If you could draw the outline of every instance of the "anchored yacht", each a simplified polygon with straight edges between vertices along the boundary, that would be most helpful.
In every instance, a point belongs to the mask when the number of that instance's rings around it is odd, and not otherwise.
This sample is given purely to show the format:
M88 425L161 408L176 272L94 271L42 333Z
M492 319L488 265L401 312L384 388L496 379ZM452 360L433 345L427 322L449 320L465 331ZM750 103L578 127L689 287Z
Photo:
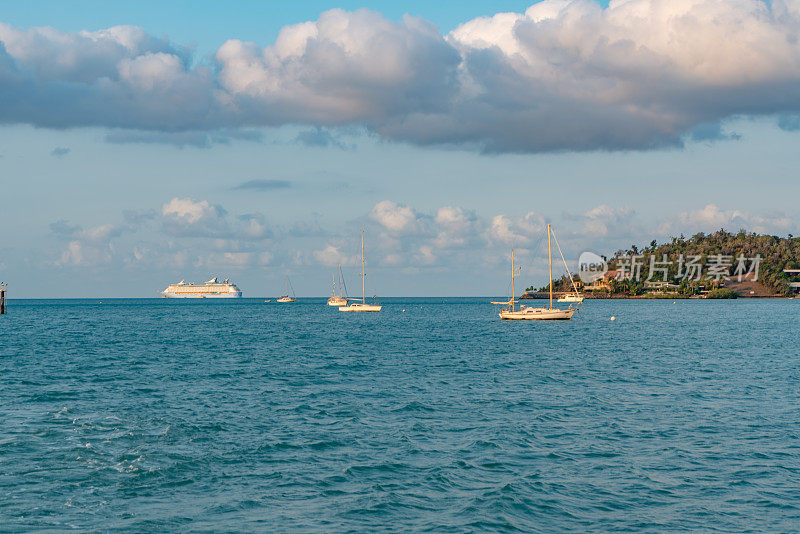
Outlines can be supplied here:
M499 304L507 307L499 312L499 317L504 320L570 320L577 309L570 306L566 309L553 308L552 260L551 239L552 232L550 224L547 225L548 239L548 247L549 277L550 281L549 288L549 307L533 307L521 305L519 309L515 309L515 292L514 279L518 274L515 269L514 265L513 248L511 252L511 299L507 302L493 302L493 304Z
M335 274L333 275L332 280L332 295L327 301L327 305L330 306L340 307L348 305L348 299L342 295L342 280L341 265L339 265L339 289L337 293L336 285Z
M277 298L276 302L281 303L290 303L295 302L296 299L293 288L290 282L287 274L286 280L287 284L286 295ZM292 296L289 296L289 291L291 287Z
M366 303L365 290L365 280L366 276L364 250L364 234L362 230L361 239L362 276L362 299L352 299L355 300L360 300L360 302L352 302L348 305L339 307L339 311L344 312L381 312L382 306L378 304L370 304Z

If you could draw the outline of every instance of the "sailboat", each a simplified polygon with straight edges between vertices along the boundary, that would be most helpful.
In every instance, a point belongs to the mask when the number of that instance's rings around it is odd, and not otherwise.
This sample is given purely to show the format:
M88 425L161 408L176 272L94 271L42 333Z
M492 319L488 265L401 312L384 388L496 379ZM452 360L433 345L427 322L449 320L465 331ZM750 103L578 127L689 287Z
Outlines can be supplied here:
M365 279L366 277L364 251L364 233L362 230L361 237L361 247L362 269L362 299L353 299L362 301L360 302L352 302L348 305L339 307L339 311L344 312L380 312L383 306L376 304L367 304L365 294Z
M336 292L336 288L335 273L332 277L332 295L327 301L327 306L337 306L335 307L346 306L348 303L348 299L342 296L342 280L341 265L339 265L339 293Z
M573 291L562 295L556 302L563 303L583 303L584 297L579 291L574 279L570 276L570 283L571 281Z
M286 279L287 283L286 295L282 296L275 301L281 303L290 303L295 302L296 299L294 293L292 286L292 297L289 296L289 291L291 286L288 275L287 275Z
M514 279L519 274L515 271L513 259L513 248L511 254L511 287L512 291L510 300L507 302L492 302L495 304L500 304L508 307L499 312L499 318L506 320L570 320L577 309L570 307L566 309L553 308L552 262L551 233L555 239L551 229L551 225L547 224L548 240L548 251L549 273L550 284L549 285L549 307L540 307L538 308L521 305L519 309L515 309L515 290Z

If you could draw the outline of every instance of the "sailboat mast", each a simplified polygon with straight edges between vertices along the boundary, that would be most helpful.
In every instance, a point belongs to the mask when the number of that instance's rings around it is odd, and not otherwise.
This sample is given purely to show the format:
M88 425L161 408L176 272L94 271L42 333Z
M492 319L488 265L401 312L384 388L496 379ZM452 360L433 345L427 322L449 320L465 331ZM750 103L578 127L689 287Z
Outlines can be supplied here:
M514 250L512 247L511 254L511 284L512 288L511 293L511 310L514 311L515 307L515 300L514 302L515 294L514 269Z
M365 279L366 275L365 270L364 247L364 233L362 230L361 235L361 244L362 266L362 302L366 303L365 302Z
M552 304L553 296L553 291L552 268L551 240L551 228L550 224L547 225L548 237L548 251L549 273L549 278L550 282L549 287L549 296L550 308L553 309L553 302Z

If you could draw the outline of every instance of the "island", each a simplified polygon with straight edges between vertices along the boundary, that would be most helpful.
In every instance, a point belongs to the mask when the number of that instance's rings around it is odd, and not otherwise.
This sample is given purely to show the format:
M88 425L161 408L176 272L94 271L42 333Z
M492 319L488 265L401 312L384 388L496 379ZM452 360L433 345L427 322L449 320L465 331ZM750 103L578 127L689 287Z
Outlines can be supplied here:
M800 239L790 234L784 237L746 232L731 233L722 229L710 234L700 233L688 238L683 236L671 238L670 242L660 244L655 240L642 247L632 245L628 250L620 250L609 256L602 256L602 269L595 266L591 272L579 264L577 273L553 281L553 296L560 296L578 291L585 298L701 298L718 299L747 298L792 298L800 289ZM550 289L549 284L537 290L532 286L527 288L521 299L548 298Z

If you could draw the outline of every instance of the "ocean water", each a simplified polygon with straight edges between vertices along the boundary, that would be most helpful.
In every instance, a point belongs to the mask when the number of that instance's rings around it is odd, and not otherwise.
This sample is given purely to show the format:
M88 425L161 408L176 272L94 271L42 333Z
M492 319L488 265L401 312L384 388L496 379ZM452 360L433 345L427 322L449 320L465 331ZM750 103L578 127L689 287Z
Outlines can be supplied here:
M385 299L381 314L343 314L313 298L285 306L256 300L226 301L125 300L13 301L0 322L0 530L329 532L784 531L800 530L800 301L592 301L570 322L501 322L487 299Z

